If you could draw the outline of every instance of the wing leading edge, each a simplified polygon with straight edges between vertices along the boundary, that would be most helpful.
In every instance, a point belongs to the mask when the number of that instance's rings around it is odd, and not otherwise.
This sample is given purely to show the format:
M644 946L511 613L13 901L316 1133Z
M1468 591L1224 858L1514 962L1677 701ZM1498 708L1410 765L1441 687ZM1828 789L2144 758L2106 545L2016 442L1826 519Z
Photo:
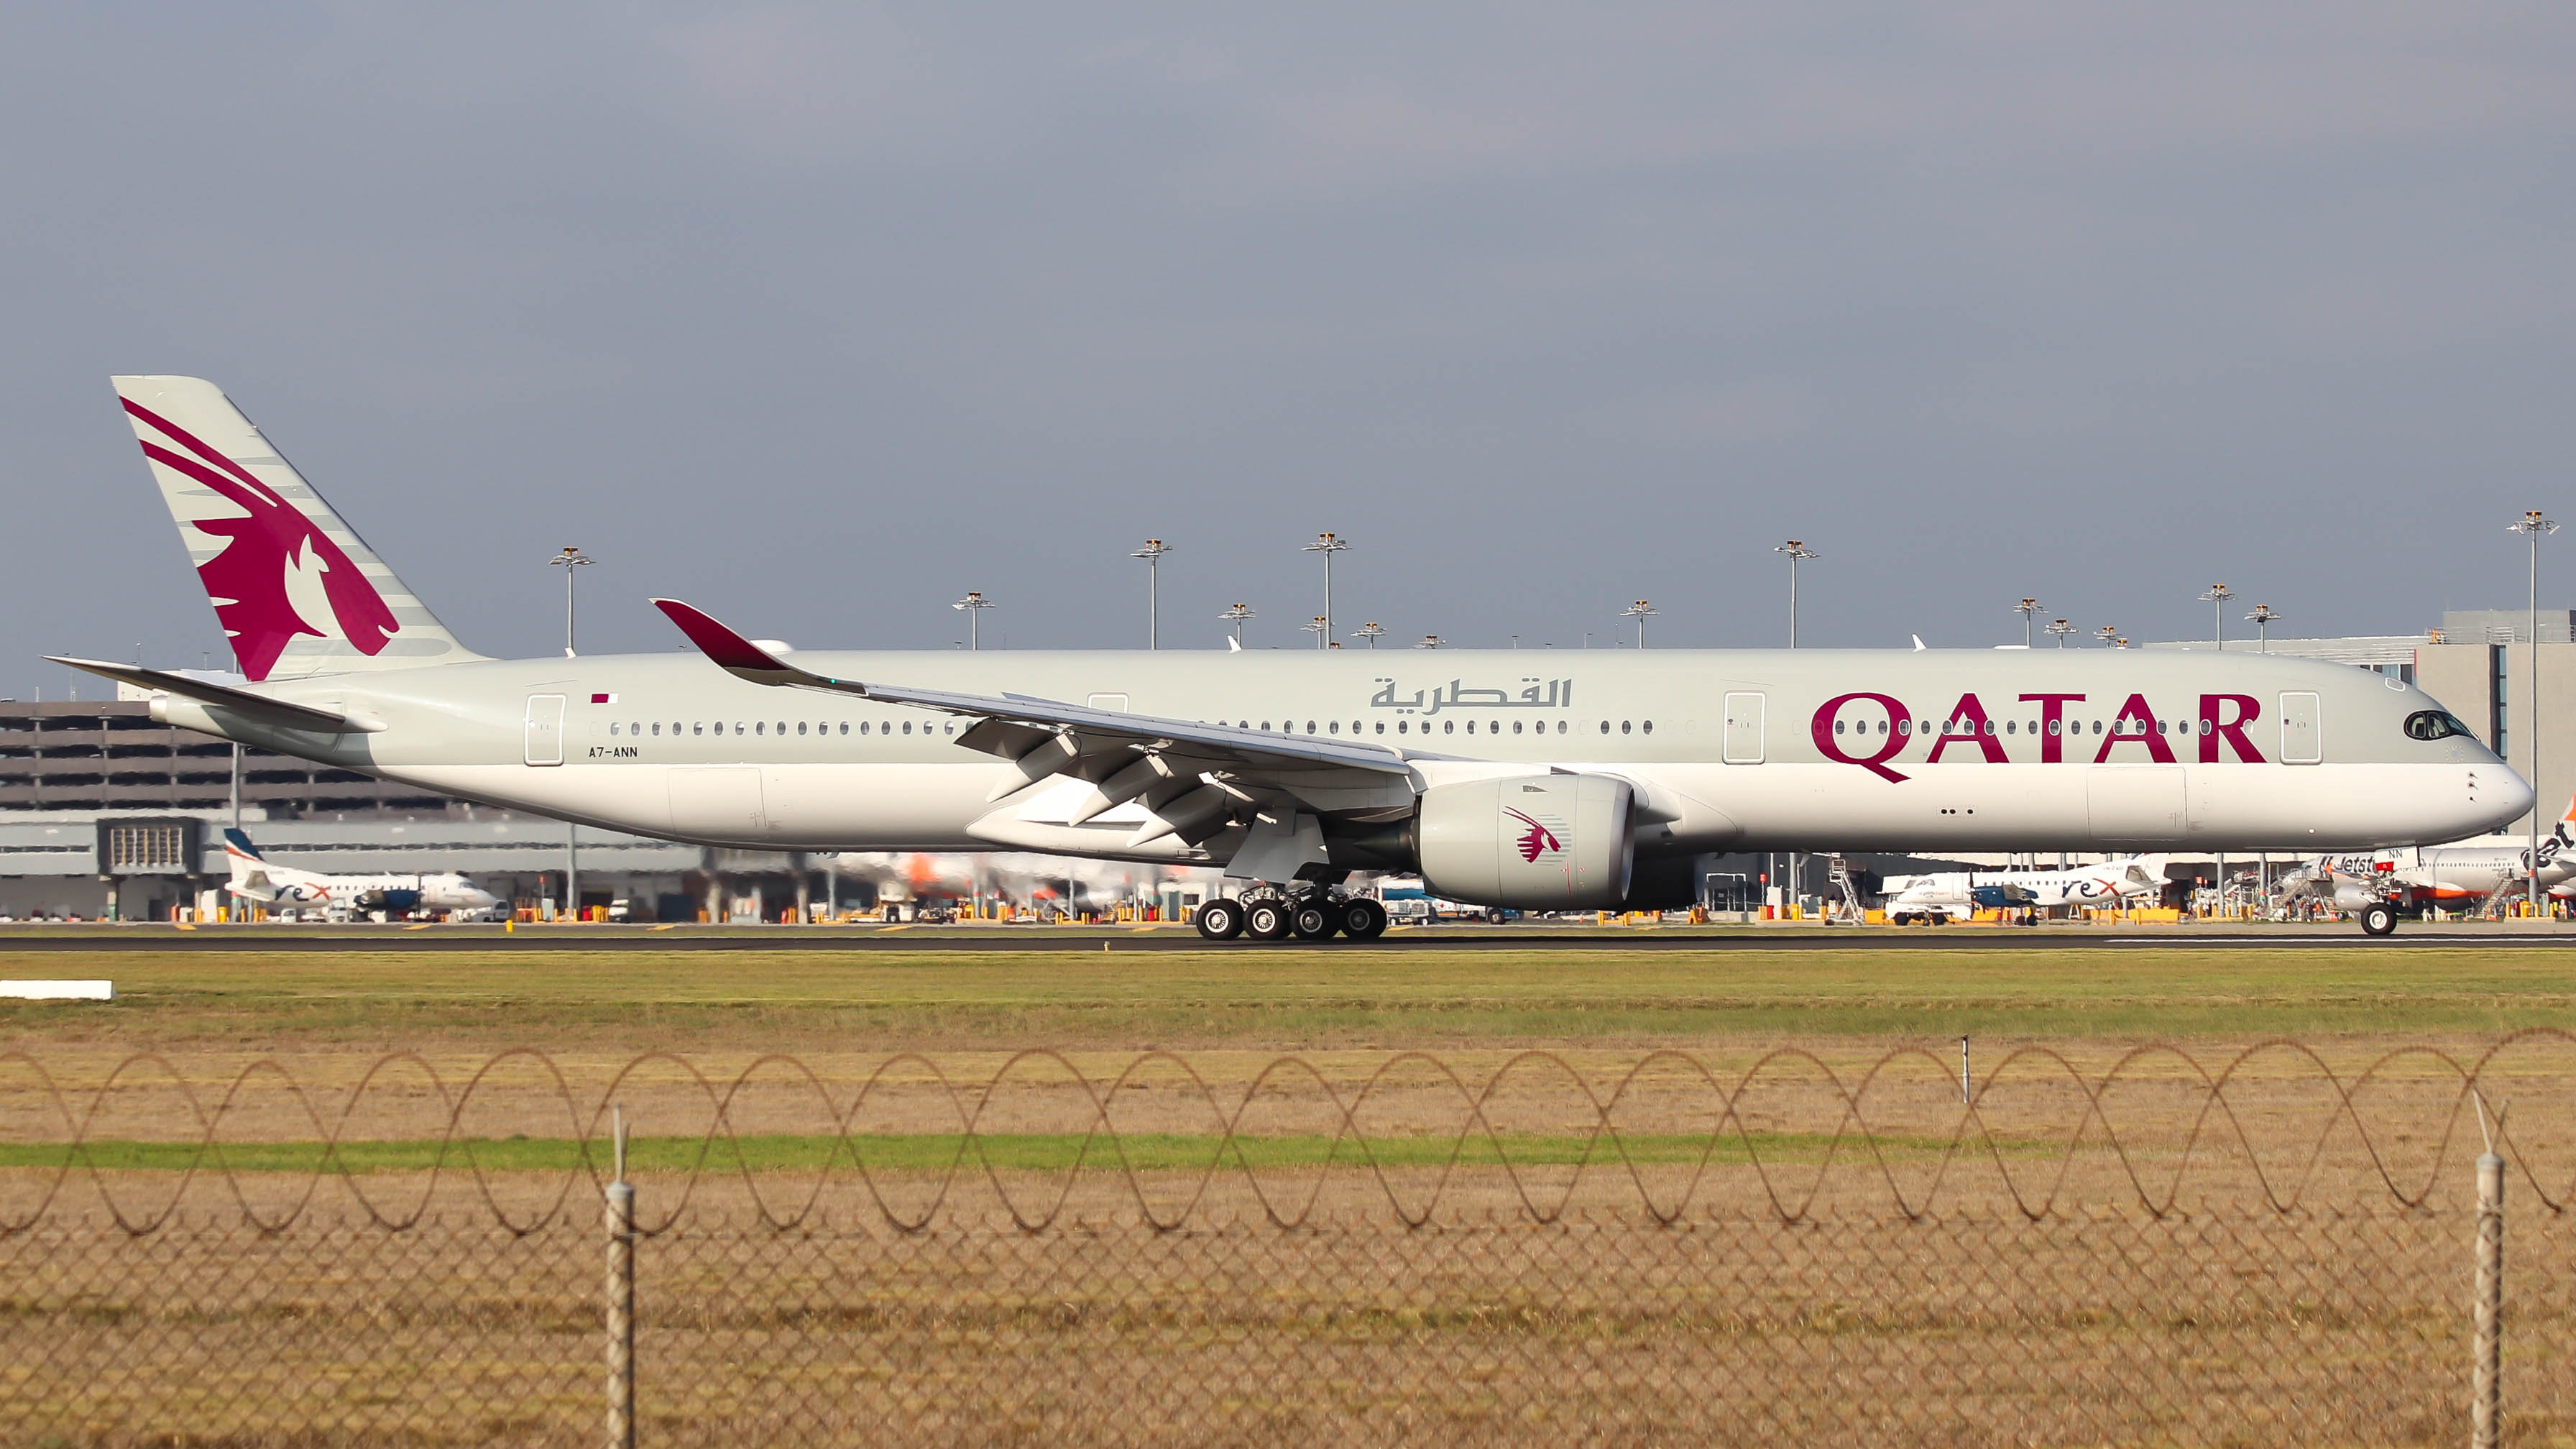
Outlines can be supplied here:
M1077 778L1095 787L1064 814L1068 829L1130 802L1140 804L1150 818L1117 846L1129 851L1171 834L1195 847L1284 796L1326 813L1370 814L1409 804L1417 785L1406 755L1389 747L1107 710L1016 694L986 695L841 679L791 664L685 602L657 598L652 602L715 664L748 683L834 692L975 718L957 742L1012 764L987 798L999 802L1050 779Z

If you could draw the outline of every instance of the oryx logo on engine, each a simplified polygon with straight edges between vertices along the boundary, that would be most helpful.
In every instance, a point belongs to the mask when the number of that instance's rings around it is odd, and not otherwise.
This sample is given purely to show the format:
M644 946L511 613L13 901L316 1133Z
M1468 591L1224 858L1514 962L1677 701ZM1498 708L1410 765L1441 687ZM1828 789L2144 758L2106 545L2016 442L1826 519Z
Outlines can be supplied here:
M1515 809L1506 808L1504 812L1519 821L1527 827L1516 842L1519 853L1525 863L1535 864L1541 856L1562 853L1564 847L1556 834L1534 817Z

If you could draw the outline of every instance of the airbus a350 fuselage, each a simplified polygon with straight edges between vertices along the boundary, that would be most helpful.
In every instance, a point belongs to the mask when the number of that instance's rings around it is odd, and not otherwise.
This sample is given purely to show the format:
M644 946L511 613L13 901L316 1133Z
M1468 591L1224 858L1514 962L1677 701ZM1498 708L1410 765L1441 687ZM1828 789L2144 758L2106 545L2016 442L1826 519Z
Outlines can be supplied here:
M2472 737L2412 738L2407 723L2441 706L2395 679L2343 666L2260 656L2122 651L1656 651L792 653L790 661L819 673L995 697L1012 694L1292 737L1360 741L1400 756L1405 772L1344 814L1377 814L1445 782L1553 771L1617 774L1636 786L1647 854L1791 848L1904 851L2101 849L2356 850L2469 835L2518 816L2531 802L2523 782ZM167 698L159 711L172 722L451 793L639 833L753 848L888 850L1036 849L1117 858L1222 863L1223 842L1122 844L1145 819L1133 803L1069 825L1089 781L1042 782L998 803L986 798L1010 767L957 741L968 719L943 711L740 681L695 653L477 662L267 683L265 695L366 717L381 730L329 735L266 726L220 707Z
M199 378L118 377L125 410L249 683L238 687L96 660L65 661L155 691L155 715L174 724L430 789L615 829L725 846L830 851L997 849L1221 867L1237 879L1325 888L1356 868L1418 871L1446 899L1531 909L1687 902L1691 856L1722 850L2359 850L2459 838L2519 817L2532 800L2522 781L2432 700L2393 677L2279 656L2120 651L1706 651L798 652L746 638L685 603L656 601L697 652L501 661L467 650L216 388ZM1385 920L1358 906L1348 921L1313 928L1371 935Z

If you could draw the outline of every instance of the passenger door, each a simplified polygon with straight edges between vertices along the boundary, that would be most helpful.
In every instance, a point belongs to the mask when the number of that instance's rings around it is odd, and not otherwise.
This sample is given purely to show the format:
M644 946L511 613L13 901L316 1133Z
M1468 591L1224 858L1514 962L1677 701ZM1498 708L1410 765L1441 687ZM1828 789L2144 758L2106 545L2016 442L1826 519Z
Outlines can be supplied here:
M1757 764L1764 762L1764 719L1766 696L1760 692L1729 692L1724 699L1724 736L1723 759L1730 764Z
M2279 696L2282 735L2281 758L2284 764L2316 764L2322 761L2321 717L2320 695L2313 692L2285 692Z
M564 728L566 697L560 693L528 696L525 711L524 760L528 766L559 766L564 760Z

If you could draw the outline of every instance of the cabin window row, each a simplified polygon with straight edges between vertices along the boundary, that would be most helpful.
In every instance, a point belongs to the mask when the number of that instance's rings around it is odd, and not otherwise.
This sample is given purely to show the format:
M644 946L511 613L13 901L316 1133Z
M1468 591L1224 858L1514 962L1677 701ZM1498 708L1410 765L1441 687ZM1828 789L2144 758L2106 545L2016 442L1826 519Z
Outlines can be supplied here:
M854 724L847 720L836 722L795 721L791 731L798 736L852 735L853 731L860 736L914 734L917 727L913 721L859 721ZM701 735L725 736L729 727L723 721L672 722L668 724L668 736ZM758 721L746 723L737 721L730 728L734 735L766 736L774 732L782 738L791 733L790 721ZM608 731L611 736L659 737L665 734L664 722L611 722ZM917 728L920 735L956 734L955 720L937 722L923 721Z
M2124 717L2110 722L2110 733L2135 737L2151 733L2189 735L2193 732L2192 720L2166 721ZM1956 737L1995 736L1999 728L1996 722L1961 718L1944 722L1937 733L1943 736ZM1892 725L1886 720L1853 722L1836 719L1833 726L1834 734L1890 734ZM1918 733L1929 736L1935 733L1934 721L1893 720L1893 732L1900 736ZM2044 733L2053 737L2063 734L2085 735L2087 721L2048 721ZM2040 721L2005 720L1999 730L2004 735L2043 733ZM2090 721L2090 735L2099 736L2105 734L2105 721ZM2212 720L2200 720L2199 729L2202 734L2217 733Z
M1246 717L1235 722L1238 729L1297 733L1298 721L1290 720L1275 722L1266 718L1257 723ZM1342 722L1306 720L1303 725L1304 734L1340 735L1345 731ZM1549 734L1549 721L1510 721L1509 734ZM1415 720L1396 720L1392 732L1398 735L1434 733L1432 721L1419 721L1419 730L1414 730ZM1618 721L1615 727L1620 734L1653 733L1653 721ZM1484 735L1499 736L1506 732L1502 720L1484 721ZM1462 732L1460 720L1441 720L1439 733L1454 734ZM1350 721L1347 732L1354 736L1370 732L1365 721ZM1463 733L1473 736L1479 733L1478 720L1464 720ZM1561 735L1571 732L1568 720L1554 721L1554 733ZM1386 721L1375 722L1373 732L1383 736L1390 732ZM1613 731L1614 723L1603 719L1598 727L1605 736Z

